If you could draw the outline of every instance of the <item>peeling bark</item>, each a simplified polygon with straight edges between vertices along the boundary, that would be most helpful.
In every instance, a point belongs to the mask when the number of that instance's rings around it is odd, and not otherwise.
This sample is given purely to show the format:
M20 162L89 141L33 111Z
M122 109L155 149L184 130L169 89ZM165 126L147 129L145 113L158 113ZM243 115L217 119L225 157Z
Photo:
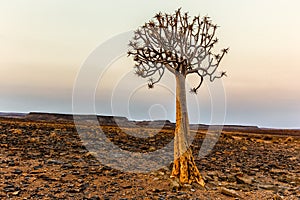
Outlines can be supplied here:
M195 163L190 146L189 141L189 137L190 135L188 115L186 101L185 81L185 77L179 73L176 76L176 125L174 143L174 163L171 178L178 178L181 184L190 184L194 182L199 184L204 187L205 184L199 171Z

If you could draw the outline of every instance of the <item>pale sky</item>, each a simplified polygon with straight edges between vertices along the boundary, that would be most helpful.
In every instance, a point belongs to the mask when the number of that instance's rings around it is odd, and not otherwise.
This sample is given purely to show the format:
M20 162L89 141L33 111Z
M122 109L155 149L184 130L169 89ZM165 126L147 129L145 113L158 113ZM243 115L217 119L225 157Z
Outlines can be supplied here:
M300 1L296 0L253 0L249 1L231 0L222 1L210 0L177 1L171 0L153 0L149 1L141 0L112 1L92 0L87 1L71 0L25 0L0 0L0 112L28 112L32 111L72 113L72 91L76 77L84 62L97 47L114 36L137 28L147 22L159 11L171 13L179 7L193 15L210 16L213 22L220 26L217 32L220 47L230 47L230 51L221 64L220 69L227 71L228 77L223 79L226 96L226 111L225 124L246 124L271 127L300 128L300 58L299 54L300 40L300 15L299 11ZM96 97L96 111L100 114L108 114L121 115L135 119L167 119L174 120L174 97L171 90L173 83L168 82L171 89L166 89L161 85L150 91L141 86L148 80L142 80L130 73L133 65L131 59L123 57L115 61L105 76L99 81ZM211 102L208 90L209 84L201 89L197 97L188 94L190 117L191 123L211 123ZM121 91L123 95L130 94L130 103L122 104L123 97L118 93L111 97L111 91L117 88ZM196 104L200 106L200 114L195 108ZM112 87L112 80L116 80L116 86ZM126 86L129 79L131 86ZM135 91L128 91L132 87ZM161 101L154 97L159 96Z

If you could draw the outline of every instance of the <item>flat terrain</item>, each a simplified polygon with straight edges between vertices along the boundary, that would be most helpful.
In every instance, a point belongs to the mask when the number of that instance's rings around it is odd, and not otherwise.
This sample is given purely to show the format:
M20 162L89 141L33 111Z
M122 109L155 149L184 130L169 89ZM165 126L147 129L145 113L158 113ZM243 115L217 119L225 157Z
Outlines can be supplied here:
M171 164L159 170L144 174L120 171L104 165L95 158L93 152L88 151L81 140L72 121L66 122L45 121L18 119L0 118L0 199L288 199L300 199L300 130L266 130L224 129L218 141L211 152L203 158L196 157L196 163L204 178L207 186L207 190L199 188L195 185L185 186L180 189L169 179ZM138 152L147 152L162 148L172 139L174 130L170 128L159 130L152 128L122 128L111 125L103 125L102 129L108 138L116 145L123 149ZM206 129L191 131L196 134L192 147L194 152L198 152L205 137ZM160 133L150 139L140 139L126 134L127 131L137 134L141 132L149 134ZM86 125L85 128L93 128Z

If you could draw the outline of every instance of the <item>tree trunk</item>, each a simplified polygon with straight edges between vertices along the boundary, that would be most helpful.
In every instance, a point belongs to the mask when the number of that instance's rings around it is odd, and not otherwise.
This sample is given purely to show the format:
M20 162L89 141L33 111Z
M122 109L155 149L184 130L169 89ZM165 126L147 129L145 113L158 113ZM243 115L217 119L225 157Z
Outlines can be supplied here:
M176 125L174 143L174 163L172 171L171 178L178 178L181 184L190 184L194 182L199 184L204 187L205 184L199 171L195 163L189 143L189 134L190 136L189 124L187 108L186 99L185 80L184 76L180 74L176 74Z

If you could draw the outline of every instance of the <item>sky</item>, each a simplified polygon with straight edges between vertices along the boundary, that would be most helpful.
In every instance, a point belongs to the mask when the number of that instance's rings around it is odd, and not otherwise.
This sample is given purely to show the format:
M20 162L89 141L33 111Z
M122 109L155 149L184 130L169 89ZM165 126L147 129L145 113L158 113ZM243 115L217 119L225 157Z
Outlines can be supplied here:
M159 11L171 13L180 7L191 15L210 16L212 21L220 26L217 32L220 47L230 47L230 52L222 61L220 69L227 72L228 77L215 83L205 83L197 96L188 94L188 106L191 123L203 123L212 124L216 123L254 125L262 127L300 128L300 58L299 54L300 38L300 14L298 10L300 4L299 0L253 0L249 1L229 0L225 1L209 0L190 0L186 1L158 0L147 1L143 0L110 1L94 0L85 1L73 0L46 0L42 1L30 0L0 0L0 112L28 112L32 111L47 112L73 113L72 104L73 90L78 77L93 53L104 43L135 29L147 22ZM155 119L167 119L174 121L175 113L174 90L174 77L169 74L152 90L148 90L145 85L147 81L133 75L133 61L122 54L117 57L107 66L100 66L94 63L99 70L95 93L95 112L99 114L125 116L134 120ZM84 101L80 106L85 113ZM99 63L103 56L99 55ZM187 83L192 85L193 79Z

